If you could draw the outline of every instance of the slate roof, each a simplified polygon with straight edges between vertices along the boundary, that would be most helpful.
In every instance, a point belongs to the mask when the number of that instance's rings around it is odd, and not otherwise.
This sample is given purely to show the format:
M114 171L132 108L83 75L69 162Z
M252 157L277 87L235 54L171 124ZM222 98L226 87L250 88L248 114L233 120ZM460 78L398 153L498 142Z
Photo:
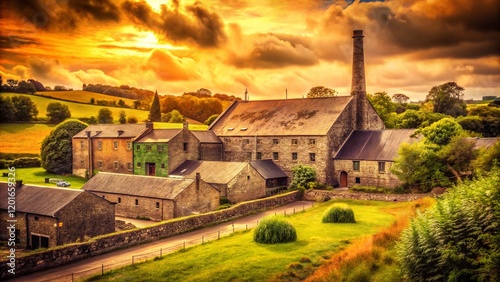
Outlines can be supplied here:
M183 130L179 129L155 129L136 140L136 142L168 142Z
M236 101L210 126L209 130L213 130L217 136L257 136L310 135L326 135L339 116L354 97L352 96L338 96L336 97L300 99L272 100L256 101Z
M208 183L221 184L226 184L230 182L235 176L248 165L248 163L242 162L231 162L209 161L199 161L187 160L169 174L175 176L183 176L187 178L194 178L197 172L199 172L201 177L204 181Z
M146 124L100 124L96 125L90 125L86 128L73 136L75 138L86 138L86 131L91 131L91 137L112 138L120 137L123 138L135 138L139 136L144 133L147 129ZM121 133L118 131L123 131Z
M196 138L202 143L222 143L222 142L213 131L191 131Z
M388 161L394 161L398 154L397 153L399 146L405 142L410 144L419 139L410 137L416 131L413 129L397 129L393 130L388 129L384 130L359 130L353 131L337 153L334 158L336 159L359 160Z
M128 195L161 199L174 199L195 181L194 179L184 179L160 177L110 173L100 172L93 176L81 189L93 192L98 192Z
M15 189L16 195L16 211L53 217L57 212L85 191L75 189L59 188L55 188L27 185L23 185ZM8 183L0 183L0 192L2 196L2 201L0 201L0 209L7 210L8 206L7 199Z
M265 179L286 178L288 178L288 176L273 160L267 159L269 160L255 160L250 163Z

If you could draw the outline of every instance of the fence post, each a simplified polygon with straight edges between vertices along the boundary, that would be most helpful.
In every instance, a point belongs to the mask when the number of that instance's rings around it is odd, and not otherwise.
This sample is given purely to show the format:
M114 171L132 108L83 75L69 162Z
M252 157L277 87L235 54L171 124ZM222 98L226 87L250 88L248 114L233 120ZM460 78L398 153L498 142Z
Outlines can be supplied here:
M248 230L248 224L246 224L246 230Z
M218 231L218 239L220 239L220 231Z
M102 274L101 274L103 277L104 273L104 264L102 264Z
M204 236L202 234L202 245L204 242Z
M185 251L185 240L183 243L183 248Z
M132 265L134 265L134 256L132 256Z
M293 208L293 214L295 214L295 208Z
M162 258L162 248L160 248L160 258Z
M234 228L234 224L232 224L233 232L233 234L235 229Z
M284 210L284 215L286 218L286 210Z

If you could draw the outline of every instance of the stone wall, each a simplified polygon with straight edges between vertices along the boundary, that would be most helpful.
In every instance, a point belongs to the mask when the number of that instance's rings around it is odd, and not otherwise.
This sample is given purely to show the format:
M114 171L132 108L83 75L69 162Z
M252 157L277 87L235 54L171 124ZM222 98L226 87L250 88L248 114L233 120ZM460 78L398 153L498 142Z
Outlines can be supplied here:
M304 193L303 200L316 201L322 201L328 198L333 199L342 199L365 200L385 201L394 202L402 202L413 201L421 198L428 197L433 197L433 194L428 193L426 194L395 194L373 193L369 193L336 191L316 190L310 190Z
M221 142L220 144L214 143L200 143L199 154L199 160L216 161L222 161L222 151L223 151L222 147L223 147Z
M379 161L373 161L359 160L359 171L353 171L353 160L334 160L335 174L339 178L342 171L347 172L347 187L351 187L357 185L368 186L385 187L394 188L402 183L397 176L392 173L391 168L394 162L385 162L385 171L379 171Z
M296 191L268 198L241 203L228 209L183 218L175 219L150 227L105 235L92 239L88 242L81 243L58 247L53 249L23 257L16 258L16 276L54 267L112 251L118 249L156 240L167 237L180 234L188 231L248 215L258 211L272 208L296 201L300 194ZM7 272L8 269L6 257L2 257L2 261L0 261L0 279L4 279L10 277Z
M227 184L227 199L234 203L252 200L262 198L266 196L266 180L258 173L256 169L249 164L248 164Z
M185 161L188 160L197 160L199 157L199 140L195 137L193 133L187 129L187 124L185 124L181 133L177 135L169 141L169 145L168 156L169 158L168 173L170 173Z

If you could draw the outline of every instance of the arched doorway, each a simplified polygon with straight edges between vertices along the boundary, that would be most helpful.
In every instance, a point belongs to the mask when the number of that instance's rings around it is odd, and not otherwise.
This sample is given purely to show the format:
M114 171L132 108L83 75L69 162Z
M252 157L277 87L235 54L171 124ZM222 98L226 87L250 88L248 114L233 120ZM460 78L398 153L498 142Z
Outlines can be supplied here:
M340 187L348 187L348 175L346 171L342 171L340 174Z

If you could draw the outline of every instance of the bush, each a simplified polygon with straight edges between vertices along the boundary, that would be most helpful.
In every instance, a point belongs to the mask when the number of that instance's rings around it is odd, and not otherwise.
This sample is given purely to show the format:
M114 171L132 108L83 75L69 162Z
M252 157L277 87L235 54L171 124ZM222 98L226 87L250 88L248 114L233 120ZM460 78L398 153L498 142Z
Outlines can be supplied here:
M12 161L10 164L11 167L22 168L40 167L41 165L41 159L37 157L22 157L24 158L19 158Z
M344 204L335 204L326 210L323 216L322 221L324 223L353 223L357 222L355 220L354 213L350 207L348 205Z
M293 227L291 223L280 217L273 216L265 218L259 222L258 226L254 229L254 241L258 243L267 244L271 244L293 242L297 240L297 236L295 228Z
M12 160L10 160L0 159L0 169L7 169L5 168L11 167Z
M398 256L403 274L412 281L500 281L500 270L499 266L500 258L500 189L498 183L500 183L500 170L496 169L490 176L456 186L439 199L436 205L424 213L418 215L401 235L401 241L397 246Z

